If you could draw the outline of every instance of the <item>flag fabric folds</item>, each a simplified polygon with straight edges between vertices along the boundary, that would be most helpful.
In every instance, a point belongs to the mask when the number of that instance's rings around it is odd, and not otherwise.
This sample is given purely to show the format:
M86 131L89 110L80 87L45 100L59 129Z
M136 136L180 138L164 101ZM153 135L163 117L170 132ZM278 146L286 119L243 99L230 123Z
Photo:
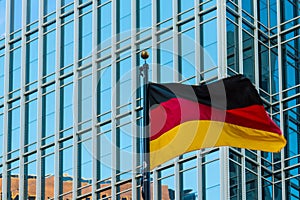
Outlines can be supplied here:
M171 159L184 153L203 148L225 146L229 146L271 152L278 152L285 146L286 141L277 125L269 117L264 108L262 101L250 80L241 75L232 76L212 83L195 86L176 83L159 84L153 83L149 83L148 88L148 93L150 108L149 112L150 118L150 167L151 169Z

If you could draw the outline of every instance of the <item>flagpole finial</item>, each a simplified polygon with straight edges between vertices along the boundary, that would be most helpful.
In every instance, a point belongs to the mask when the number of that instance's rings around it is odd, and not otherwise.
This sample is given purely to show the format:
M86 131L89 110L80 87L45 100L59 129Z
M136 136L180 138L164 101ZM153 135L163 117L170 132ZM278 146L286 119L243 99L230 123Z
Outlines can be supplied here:
M146 59L150 58L149 57L149 53L145 50L144 49L141 53L141 58L145 60L146 62Z

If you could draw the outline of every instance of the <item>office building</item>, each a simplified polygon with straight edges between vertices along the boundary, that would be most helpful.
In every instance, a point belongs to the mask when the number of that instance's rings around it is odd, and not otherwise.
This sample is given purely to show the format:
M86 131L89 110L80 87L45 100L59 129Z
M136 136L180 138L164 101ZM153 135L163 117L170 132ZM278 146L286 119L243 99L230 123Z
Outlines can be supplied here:
M151 174L153 199L202 199L297 200L300 195L300 1L297 0L132 0L0 0L0 166L2 199L141 199L142 143L142 92L140 88L142 81L138 69L144 62L140 57L140 52L145 49L151 54L147 62L150 66L149 79L154 82L180 82L188 84L209 83L224 77L240 73L248 77L257 88L270 115L283 131L288 143L280 153L269 153L226 147L205 149L185 154L158 167Z

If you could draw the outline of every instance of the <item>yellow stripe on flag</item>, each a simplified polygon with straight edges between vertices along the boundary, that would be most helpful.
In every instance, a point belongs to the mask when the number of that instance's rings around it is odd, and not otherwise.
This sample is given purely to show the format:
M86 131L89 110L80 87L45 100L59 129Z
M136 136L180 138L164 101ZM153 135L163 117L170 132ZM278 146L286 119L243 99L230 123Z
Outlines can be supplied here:
M241 148L246 148L254 150L259 150L271 152L278 152L285 146L286 142L283 136L276 133L269 132L245 127L227 123L208 120L197 120L193 121L189 121L181 124L166 132L157 139L150 141L150 168L152 169L161 164L175 157L185 153L203 148L226 146L231 146Z

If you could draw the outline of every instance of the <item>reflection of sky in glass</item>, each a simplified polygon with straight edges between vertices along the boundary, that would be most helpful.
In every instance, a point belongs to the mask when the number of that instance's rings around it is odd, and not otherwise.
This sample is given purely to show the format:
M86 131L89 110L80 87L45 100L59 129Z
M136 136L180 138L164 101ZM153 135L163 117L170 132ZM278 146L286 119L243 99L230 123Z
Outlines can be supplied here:
M5 0L0 0L0 40L3 36L4 38L5 30L5 16L6 12L5 5Z

